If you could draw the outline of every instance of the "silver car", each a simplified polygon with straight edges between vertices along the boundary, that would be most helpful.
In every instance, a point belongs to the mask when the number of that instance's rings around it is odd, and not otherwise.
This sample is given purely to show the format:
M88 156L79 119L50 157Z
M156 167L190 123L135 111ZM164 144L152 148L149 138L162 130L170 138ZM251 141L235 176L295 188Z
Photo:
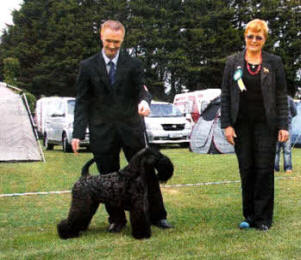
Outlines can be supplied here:
M145 118L145 122L148 139L150 144L179 144L188 147L190 140L190 134L192 129L191 124L186 118L180 111L177 107L170 103L162 102L154 102L154 100L151 104L151 112L149 116Z
M48 98L47 106L44 108L45 120L45 125L43 133L43 141L44 145L47 150L52 150L55 145L62 145L64 152L72 152L71 142L72 138L73 127L74 113L75 99L68 97L56 97L54 98ZM80 146L89 146L89 132L87 128L85 139L80 141Z

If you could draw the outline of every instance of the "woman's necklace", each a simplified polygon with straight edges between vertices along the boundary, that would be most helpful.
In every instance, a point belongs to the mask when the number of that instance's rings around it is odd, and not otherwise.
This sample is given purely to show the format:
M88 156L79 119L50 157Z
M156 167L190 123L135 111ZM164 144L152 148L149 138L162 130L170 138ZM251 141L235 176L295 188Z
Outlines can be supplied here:
M252 75L257 75L261 69L261 64L258 65L256 70L253 72L250 67L250 65L247 61L246 63L248 72Z
M251 70L250 65L247 60L247 53L246 51L245 58L247 69L249 73L249 74L253 75L253 76L258 74L261 69L262 65L261 67L262 63L262 55L260 51L260 60L256 70L254 71ZM256 65L252 65L252 68L255 68Z

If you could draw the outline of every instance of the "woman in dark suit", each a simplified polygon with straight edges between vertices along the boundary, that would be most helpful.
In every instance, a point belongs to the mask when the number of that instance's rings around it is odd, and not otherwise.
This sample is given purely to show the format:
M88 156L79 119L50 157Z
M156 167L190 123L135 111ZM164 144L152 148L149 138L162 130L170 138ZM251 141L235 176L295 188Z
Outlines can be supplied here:
M265 21L256 18L248 23L244 32L246 46L244 51L235 54L227 58L222 85L221 124L224 129L227 141L233 145L238 159L242 189L242 198L244 221L240 223L240 228L254 227L265 232L272 226L274 197L274 168L275 148L277 140L284 143L288 138L288 108L285 75L281 58L263 51L262 50L268 35L268 27Z

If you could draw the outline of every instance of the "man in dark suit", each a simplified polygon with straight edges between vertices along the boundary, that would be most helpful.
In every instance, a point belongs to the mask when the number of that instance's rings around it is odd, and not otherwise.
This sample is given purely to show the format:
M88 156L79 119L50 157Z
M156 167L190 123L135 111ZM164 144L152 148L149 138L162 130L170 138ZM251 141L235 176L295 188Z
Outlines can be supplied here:
M120 160L119 155L122 148L128 162L136 152L145 147L144 126L141 117L146 116L150 113L149 102L150 104L150 95L144 85L144 75L141 60L131 57L120 49L124 38L125 32L124 26L118 21L109 20L101 25L100 36L103 46L102 51L85 60L80 63L80 69L77 81L77 92L74 116L74 125L72 145L72 149L76 153L79 148L80 140L84 138L87 126L89 126L90 140L90 147L97 165L100 174L105 174L119 170L120 166ZM170 228L171 226L166 219L167 214L165 210L159 184L155 177L151 180L156 183L155 189L150 192L149 203L151 217L150 218L153 224L162 228ZM109 232L120 232L126 223L125 215L123 210L106 205L107 212L109 213L109 219L110 225L108 229Z

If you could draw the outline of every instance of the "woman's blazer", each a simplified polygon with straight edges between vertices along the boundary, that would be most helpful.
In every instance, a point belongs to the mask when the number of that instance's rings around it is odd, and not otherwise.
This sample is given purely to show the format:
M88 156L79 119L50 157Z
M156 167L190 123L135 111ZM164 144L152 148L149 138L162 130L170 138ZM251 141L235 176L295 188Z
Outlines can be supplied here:
M288 114L287 91L284 68L280 57L266 52L262 52L262 67L260 72L261 86L267 123L271 130L281 130L279 129L288 130ZM233 76L236 70L240 68L243 69L245 61L244 59L245 51L241 51L228 57L226 62L222 84L221 109L221 127L225 128L229 126L234 126L238 117L240 97L240 90L237 81L234 80Z

